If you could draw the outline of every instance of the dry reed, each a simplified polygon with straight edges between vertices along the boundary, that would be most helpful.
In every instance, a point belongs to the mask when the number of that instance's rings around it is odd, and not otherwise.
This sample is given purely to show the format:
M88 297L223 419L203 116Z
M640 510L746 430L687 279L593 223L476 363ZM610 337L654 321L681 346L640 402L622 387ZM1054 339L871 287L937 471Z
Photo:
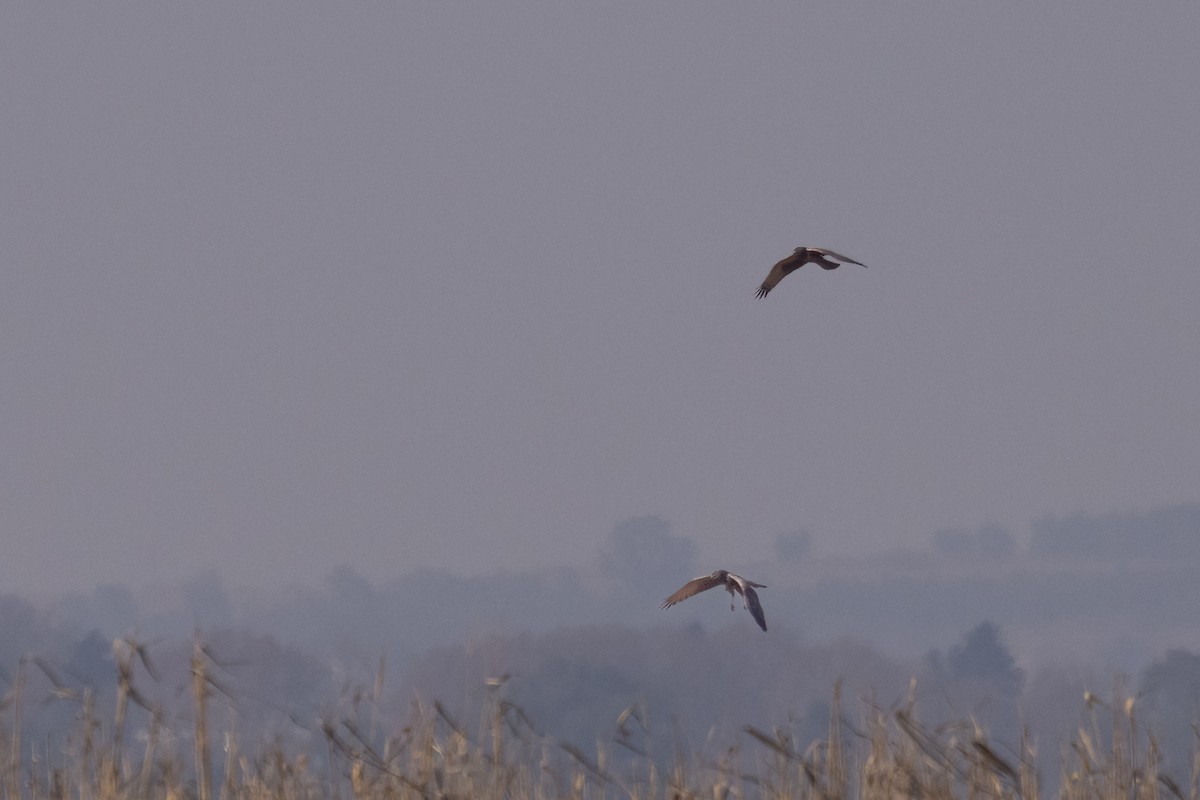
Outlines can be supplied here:
M1011 749L993 741L971 720L932 727L919 718L913 691L901 706L887 710L867 698L857 726L845 717L840 686L835 686L826 736L802 742L787 728L744 727L745 738L713 760L679 751L667 767L651 755L646 709L633 705L614 721L615 735L588 751L541 734L522 710L504 698L504 678L487 681L483 714L477 726L466 726L439 703L414 705L408 722L390 734L380 712L383 664L370 691L361 695L371 708L363 727L354 718L328 719L319 726L324 753L289 753L279 744L246 750L231 731L221 736L223 773L215 777L209 706L215 692L226 694L213 677L214 661L197 638L191 660L192 729L179 736L168 731L160 708L147 701L137 686L136 668L152 672L143 647L130 639L116 642L117 694L110 719L98 719L92 692L64 690L48 664L38 664L55 685L55 699L78 703L77 726L57 750L45 742L38 748L23 739L27 660L22 660L0 706L0 800L306 800L320 798L367 800L494 799L535 800L622 798L629 800L749 800L771 800L860 798L864 800L1017 798L1039 800L1043 790L1035 767L1035 746L1028 733ZM1064 746L1057 793L1061 800L1151 800L1161 797L1198 800L1200 758L1183 785L1162 773L1158 742L1139 727L1134 700L1117 694L1111 704L1086 696L1089 721ZM130 702L140 707L138 736L128 735ZM177 743L191 738L190 759Z

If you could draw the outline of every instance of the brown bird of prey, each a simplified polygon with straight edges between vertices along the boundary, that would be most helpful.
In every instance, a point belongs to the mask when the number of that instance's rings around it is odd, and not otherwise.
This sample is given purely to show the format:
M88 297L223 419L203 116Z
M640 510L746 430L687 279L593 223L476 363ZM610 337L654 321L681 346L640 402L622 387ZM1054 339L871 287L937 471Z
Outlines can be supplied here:
M764 613L755 588L767 588L764 584L757 583L748 580L726 570L717 570L709 575L698 577L688 582L664 601L661 608L667 608L711 588L722 586L734 597L735 593L743 595L745 607L763 631L767 630ZM731 611L735 608L731 600Z
M757 291L757 297L764 298L784 277L808 263L814 263L826 270L838 269L840 262L855 264L866 268L866 265L827 249L823 248L816 248L796 247L792 254L775 264Z

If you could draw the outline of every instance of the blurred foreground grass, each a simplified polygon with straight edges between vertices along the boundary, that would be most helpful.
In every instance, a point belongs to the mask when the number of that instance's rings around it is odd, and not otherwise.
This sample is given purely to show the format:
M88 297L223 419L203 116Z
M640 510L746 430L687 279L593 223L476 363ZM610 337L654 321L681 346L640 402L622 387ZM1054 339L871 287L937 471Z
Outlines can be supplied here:
M632 705L615 721L597 720L598 730L615 724L615 735L588 751L540 734L522 709L504 699L504 678L487 681L483 715L476 726L462 725L440 703L416 704L407 720L390 733L377 713L383 678L359 696L372 711L324 720L319 726L320 753L296 751L280 743L242 743L234 730L214 730L209 715L214 697L224 693L205 647L197 641L190 665L191 723L187 730L170 730L161 708L145 700L134 682L135 667L153 671L144 649L132 640L119 640L115 647L118 683L110 713L101 717L94 694L64 688L51 666L33 658L22 662L0 706L0 800L136 800L158 798L201 800L337 798L371 800L502 798L509 800L627 798L631 800L773 798L1039 798L1047 785L1062 799L1102 798L1107 800L1198 796L1197 757L1183 784L1160 772L1160 750L1153 736L1138 727L1133 698L1117 696L1109 704L1089 694L1083 698L1089 722L1065 742L1051 743L1062 751L1059 775L1038 776L1035 743L1027 736L1012 748L989 740L987 732L968 719L932 727L920 720L913 700L888 710L865 698L845 708L839 687L834 687L828 729L818 740L798 741L790 730L745 727L742 741L713 757L680 751L665 759L648 753L644 709ZM30 668L40 669L54 683L56 696L79 704L75 727L63 742L24 741L25 677ZM149 723L127 731L129 704L141 706Z

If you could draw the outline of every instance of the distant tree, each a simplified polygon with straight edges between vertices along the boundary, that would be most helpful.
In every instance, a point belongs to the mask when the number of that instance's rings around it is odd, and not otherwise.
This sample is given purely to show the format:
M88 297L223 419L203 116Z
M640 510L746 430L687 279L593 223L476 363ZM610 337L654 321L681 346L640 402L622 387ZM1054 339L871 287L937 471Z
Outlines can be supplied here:
M946 663L952 675L958 678L979 679L994 682L1009 689L1015 694L1019 692L1024 680L1023 671L1017 667L1015 661L1003 641L999 627L991 621L983 621L964 634L962 642L950 648L946 658Z
M1007 529L997 525L990 524L981 526L975 531L959 528L945 529L937 531L933 534L933 549L939 554L951 557L981 556L989 558L1004 558L1013 556L1016 551L1016 539Z
M1016 554L1017 546L1015 537L1009 530L1001 526L993 524L982 525L977 531L976 537L980 554L985 557L992 558L1007 558Z
M69 592L52 603L55 618L77 630L97 630L109 637L115 637L133 630L141 623L138 604L129 588L118 584L99 584L91 593Z
M351 605L364 604L370 604L375 602L375 590L369 581L348 564L342 563L332 568L326 578L326 584L340 600Z
M777 558L781 561L787 563L795 563L803 560L810 554L812 541L811 533L801 530L790 532L782 532L777 535L774 544L774 551Z
M1003 641L999 627L993 622L985 621L968 630L959 642L946 652L932 651L925 657L925 675L917 684L926 688L922 703L923 712L933 719L960 718L967 712L988 731L991 738L1008 743L1015 743L1020 734L1021 724L1018 706L1025 678Z
M609 664L596 665L581 659L549 654L529 673L521 677L513 694L513 701L539 723L552 723L556 737L570 741L582 748L589 748L605 727L613 723L624 709L639 697L639 687L635 679L637 665L620 666Z
M1200 555L1200 504L1193 503L1161 507L1147 512L1093 516L1080 513L1061 518L1048 516L1032 523L1031 553L1035 555L1057 555L1121 559L1135 557L1163 558L1193 558Z
M952 557L962 557L974 555L978 552L978 544L976 538L969 530L955 528L938 530L933 535L933 550L942 555Z
M660 586L674 583L682 576L694 577L695 545L688 537L671 535L669 523L657 516L642 516L626 520L615 526L600 554L601 571L608 585L616 587L623 595L635 597L650 596L657 597L661 592Z
M297 647L281 643L273 636L238 630L199 631L205 657L205 667L214 684L212 720L219 719L223 708L236 715L237 734L246 741L268 741L294 736L307 737L312 734L296 726L311 724L337 698L338 688L331 666ZM194 638L162 642L151 646L149 652L160 681L144 674L140 664L136 664L137 684L145 697L152 702L162 704L169 718L185 718L192 710L190 693L178 691L181 680L186 681L194 654Z
M207 646L237 702L247 709L257 706L258 723L283 724L282 715L275 715L281 709L304 718L315 713L320 704L333 695L334 685L329 667L294 646L281 643L271 635L236 630L215 632L207 636Z
M69 655L63 666L63 671L71 677L94 690L116 684L116 663L113 657L113 642L97 630L92 630L81 639L73 644Z

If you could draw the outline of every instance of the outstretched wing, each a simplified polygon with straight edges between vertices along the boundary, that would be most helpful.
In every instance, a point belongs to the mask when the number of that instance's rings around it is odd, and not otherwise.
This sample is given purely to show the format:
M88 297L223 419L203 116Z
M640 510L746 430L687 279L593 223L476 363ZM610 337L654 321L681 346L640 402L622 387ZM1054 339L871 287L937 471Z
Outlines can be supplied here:
M723 579L709 575L696 578L687 583L669 597L665 599L660 608L666 608L723 583Z
M865 267L868 266L855 260L849 258L834 251L824 248L814 248L808 248L810 251L819 253L827 257L835 259L842 262L854 264Z
M795 253L781 260L774 265L768 275L758 289L756 296L763 299L786 275L802 266L805 262L799 254Z
M763 610L756 591L748 584L744 584L743 590L745 606L763 631L767 631L767 627Z

